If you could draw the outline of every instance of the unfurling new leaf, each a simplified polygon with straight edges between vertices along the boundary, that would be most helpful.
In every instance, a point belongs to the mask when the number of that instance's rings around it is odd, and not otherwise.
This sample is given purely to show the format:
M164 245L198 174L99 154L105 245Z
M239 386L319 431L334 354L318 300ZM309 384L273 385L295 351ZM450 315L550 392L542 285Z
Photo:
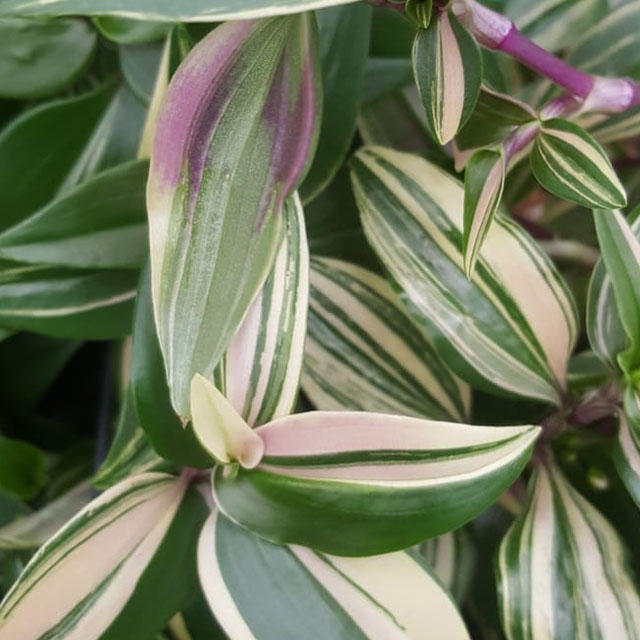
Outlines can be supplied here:
M196 372L210 378L271 267L282 238L282 204L304 176L316 140L320 98L318 81L315 27L311 14L301 14L268 20L227 23L215 29L193 49L173 76L157 126L147 194L150 230L152 283L155 316L175 410L183 416L189 416L189 385Z

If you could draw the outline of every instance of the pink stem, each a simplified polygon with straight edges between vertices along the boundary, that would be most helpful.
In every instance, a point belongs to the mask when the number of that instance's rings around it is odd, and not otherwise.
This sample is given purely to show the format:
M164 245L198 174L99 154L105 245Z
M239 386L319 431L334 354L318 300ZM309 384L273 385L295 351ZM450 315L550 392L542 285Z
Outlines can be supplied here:
M535 71L548 78L574 95L584 99L589 95L594 85L593 77L577 70L559 58L538 46L527 38L513 25L509 32L499 45L497 49L513 57Z

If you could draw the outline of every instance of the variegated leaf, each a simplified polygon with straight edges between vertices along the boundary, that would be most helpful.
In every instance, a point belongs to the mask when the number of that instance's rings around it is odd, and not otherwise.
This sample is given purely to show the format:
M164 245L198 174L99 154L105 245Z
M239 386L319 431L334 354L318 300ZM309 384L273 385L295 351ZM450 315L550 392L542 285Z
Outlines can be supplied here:
M473 577L476 560L476 554L471 537L466 528L462 528L425 541L408 551L413 555L417 555L427 563L433 573L459 604L463 604L467 595Z
M576 338L576 312L570 293L550 261L522 229L498 213L480 252L472 280L465 278L461 248L463 221L463 189L459 182L439 168L416 156L374 147L360 150L352 162L352 177L364 229L369 241L402 293L401 298L415 320L434 336L434 343L444 361L463 379L477 388L558 403L565 387L567 362Z
M470 389L453 375L439 357L426 337L416 328L400 306L390 285L381 276L353 264L334 259L316 258L312 260L309 324L306 342L302 386L312 403L320 410L359 410L456 421L463 421L468 418L470 407Z
M442 11L437 20L432 21L429 27L418 32L413 49L413 64L415 79L426 111L427 121L432 134L440 144L445 144L451 140L470 117L479 95L482 78L482 61L479 49L474 39L449 11Z
M611 11L591 29L582 35L571 51L567 59L570 64L584 71L594 74L613 76L624 76L632 72L634 68L640 60L640 52L637 46L637 33L640 26L640 0L631 0L624 2L619 2L617 7Z
M640 637L640 601L626 558L626 550L617 532L605 518L570 485L552 461L538 466L531 480L528 503L503 540L498 557L498 581L503 627L509 640L568 638L634 639Z
M462 619L450 597L419 558L404 552L397 552L370 558L348 558L325 555L300 546L282 547L262 540L216 513L211 516L203 528L198 547L198 563L200 580L210 607L228 635L235 640L261 640L267 638L292 638L303 637L307 640L342 640L346 638L365 640L466 640L469 636Z
M640 365L640 243L633 230L619 211L593 211L602 256L611 285L620 322L626 333L628 340L628 349L618 354L617 361L619 365L628 376L633 376Z
M465 126L459 131L455 141L458 150L463 151L495 144L503 141L514 128L537 119L535 111L525 103L509 95L497 92L486 86L482 85L476 106Z
M640 393L637 389L627 388L625 391L623 409L620 413L617 441L613 453L613 459L617 470L629 493L640 509Z
M498 208L502 194L506 170L503 152L486 149L480 149L471 156L466 165L464 188L464 221L463 238L464 268L466 276L471 279L479 252Z
M285 201L284 216L285 235L270 275L245 317L238 332L228 348L214 377L216 384L235 408L252 427L289 414L293 408L297 397L304 349L309 293L309 255L302 207L297 194Z
M608 11L608 0L543 0L533 3L528 0L509 0L506 4L506 15L513 19L518 29L540 46L546 49L556 51L574 43L576 38L576 34L580 35L598 22Z
M112 444L106 457L91 479L92 485L100 489L106 489L130 476L154 470L162 470L168 463L156 453L152 447L144 431L141 427L135 410L132 392L130 388L124 397L118 423Z
M610 116L604 116L596 122L588 127L590 133L602 144L610 143L635 137L640 134L640 106L636 106L621 113Z
M300 544L338 555L371 555L400 549L461 526L490 505L514 480L527 462L540 429L532 426L502 427L482 427L367 412L309 412L281 418L254 430L264 444L264 454L254 469L218 467L214 472L213 489L216 502L225 515L259 535L275 542Z
M258 21L231 22L218 27L196 46L174 74L158 121L147 194L150 227L152 283L155 316L174 406L181 415L189 414L189 384L195 372L210 377L268 274L282 238L282 204L304 175L317 137L319 97L315 27L312 14Z
M531 168L536 178L544 188L558 197L590 208L613 209L625 206L627 201L625 191L616 174L606 153L595 139L575 123L558 118L553 118L542 122L531 155Z
M192 491L185 493L186 482L164 474L144 474L129 479L107 491L88 505L39 549L0 605L0 636L7 640L33 640L45 638L88 640L116 640L125 637L151 637L182 604L189 592L193 562L188 556L198 526L204 519L205 508L202 499Z
M83 481L43 507L27 515L22 516L0 528L0 549L26 549L39 547L91 500L91 488L88 481Z
M188 0L177 3L173 0L155 0L151 6L147 0L93 0L89 6L85 0L0 0L0 14L37 15L49 16L82 14L87 15L110 15L142 20L151 20L181 22L218 22L232 20L243 20L295 13L352 2L357 0L267 0L192 0Z

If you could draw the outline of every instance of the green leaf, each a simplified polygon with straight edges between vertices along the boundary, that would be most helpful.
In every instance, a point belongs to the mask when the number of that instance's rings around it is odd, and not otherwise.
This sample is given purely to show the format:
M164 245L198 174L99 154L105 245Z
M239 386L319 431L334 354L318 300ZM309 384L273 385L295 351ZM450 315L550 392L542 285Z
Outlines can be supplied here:
M491 145L503 141L514 128L537 119L536 113L525 103L505 94L497 92L486 86L482 86L475 108L467 122L457 135L455 141L458 149L462 151Z
M470 535L466 528L462 528L425 541L408 551L411 555L424 560L430 568L433 574L439 581L452 595L455 601L461 605L465 602L476 567L476 551Z
M131 366L131 387L136 413L140 424L156 452L165 459L173 462L178 465L200 468L212 467L211 457L202 448L194 434L191 425L183 425L175 413L171 404L165 369L155 328L150 290L150 278L149 269L145 268L142 273L136 301L133 334Z
M319 50L322 75L323 101L320 132L316 151L308 173L300 188L300 196L305 203L311 200L329 184L342 164L350 148L356 130L356 111L363 85L365 64L369 47L370 22L372 9L364 3L320 10L316 12L319 31Z
M631 376L640 365L640 243L633 230L619 211L594 211L594 218L603 260L610 280L620 321L628 337L628 349L618 355L617 359L620 366L627 375Z
M471 398L469 388L455 377L437 355L432 346L399 305L390 285L379 275L350 263L326 258L317 258L312 261L311 280L311 297L302 384L304 391L316 408L323 410L358 410L464 422L468 418Z
M431 21L433 9L433 0L406 0L405 9L406 14L419 28L426 29L429 27Z
M295 195L285 201L283 213L285 232L283 241L270 274L248 311L214 375L215 382L234 407L252 427L292 413L297 397L305 342L309 288L309 254L300 199Z
M99 489L106 489L131 476L153 470L161 470L166 464L158 455L152 447L144 431L139 425L133 402L133 395L130 388L124 397L118 423L113 441L106 457L91 479L91 484Z
M92 177L13 227L0 234L0 257L28 263L94 268L136 268L145 263L147 252L147 235L145 193L148 164L145 160L123 164Z
M529 497L525 508L509 530L501 545L497 562L497 575L503 626L508 639L537 637L560 638L635 638L640 627L640 602L626 558L626 550L617 532L607 520L570 485L553 462L539 465L530 482Z
M34 497L44 487L48 480L48 475L46 471L46 459L44 453L36 447L24 441L0 436L0 459L2 463L0 467L0 490L18 498L28 500Z
M606 364L614 371L618 370L617 356L628 347L628 338L618 312L614 295L611 279L608 275L604 261L600 259L593 270L588 291L586 315L586 325L587 333L591 347ZM637 239L640 232L640 219L636 218L632 222L631 228ZM630 221L635 215L631 214Z
M640 134L640 104L621 113L603 116L599 121L588 127L589 131L601 144L605 144L633 138Z
M165 37L171 26L164 22L159 22L135 20L112 16L99 16L93 19L93 23L104 37L118 44L137 44L151 42L162 39Z
M530 237L517 225L498 213L486 237L471 281L465 277L461 250L463 231L463 189L459 182L437 167L418 157L373 146L359 150L352 162L352 178L365 233L401 294L400 299L417 323L429 333L440 356L456 374L478 389L558 403L566 385L566 365L576 339L576 314L572 298L564 282L552 264Z
M513 20L519 29L541 47L553 51L557 51L574 44L577 34L581 34L599 22L609 12L608 0L544 0L534 3L529 0L507 0L505 14Z
M368 145L378 145L387 146L395 149L419 154L439 161L438 152L441 148L436 146L429 131L424 110L417 97L417 91L414 85L403 89L387 93L361 106L359 110L357 121L358 130L364 143Z
M104 493L88 505L41 547L0 605L0 632L7 637L38 638L43 637L115 640L127 637L135 638L152 637L186 601L193 586L194 557L193 548L198 529L204 519L206 508L201 498L182 481L165 474L144 474L123 482Z
M482 60L478 46L473 38L455 18L446 11L442 11L437 19L432 22L428 29L420 30L416 38L413 49L413 64L415 79L425 108L428 124L433 136L442 146L450 141L468 120L474 108L479 95L482 78Z
M303 547L281 547L262 540L214 513L203 528L198 547L198 567L201 584L210 607L229 636L233 638L295 638L304 635L305 640L341 640L345 638L361 640L387 640L391 638L408 638L438 640L467 640L469 636L462 619L450 597L419 558L400 552L369 558L344 558L317 553Z
M357 1L358 0L271 0L267 3L263 0L235 0L231 6L228 0L187 0L178 4L173 0L156 0L151 7L147 0L92 0L91 5L87 7L86 0L11 0L0 0L0 14L53 15L83 14L88 15L112 15L144 20L215 22L267 17L277 15L295 13Z
M29 333L19 333L0 343L0 377L1 383L0 392L1 402L5 408L29 410L36 408L68 362L81 345L78 341L56 339Z
M108 339L121 337L130 332L138 272L128 270L110 271L86 270L25 264L16 262L0 261L0 323L7 327L32 331L56 337L76 339Z
M640 52L636 44L636 35L640 26L640 2L636 0L630 0L614 8L591 29L584 33L573 47L567 58L568 63L592 74L615 76L624 76L632 72L640 60Z
M18 518L0 528L0 549L22 549L37 548L46 542L49 538L90 501L91 497L91 488L88 481L83 481L36 511Z
M629 387L625 390L623 400L623 409L619 414L619 428L613 452L613 460L619 475L636 504L640 510L640 391Z
M32 99L50 96L69 87L74 81L88 66L96 43L96 35L87 22L75 19L65 19L52 21L13 17L1 17L0 22L0 97L16 99ZM6 13L0 4L0 14Z
M464 219L463 242L464 266L465 274L470 278L473 273L479 252L489 230L501 200L506 171L504 156L502 152L486 149L481 149L473 153L466 165L464 188Z
M252 301L268 275L282 238L282 204L303 177L318 133L319 95L314 17L306 14L254 22L229 22L217 28L195 46L172 78L158 123L147 193L150 226L152 285L155 315L174 407L182 416L189 416L189 385L195 372L210 378ZM229 90L238 83L238 90Z
M240 468L230 474L226 467L217 467L214 473L213 488L216 503L224 514L251 531L274 542L299 544L330 553L351 556L372 555L400 549L459 527L483 511L512 483L527 462L539 432L538 427L482 427L367 412L320 412L298 414L276 420L254 430L264 443L264 456L254 469Z
M164 42L157 41L141 44L121 45L118 49L122 73L128 86L140 101L145 104L150 104L158 71L161 66L164 49Z
M605 151L591 135L574 123L558 118L542 121L531 155L531 168L538 182L546 189L556 196L589 208L613 209L626 206L627 201L625 190L618 178Z

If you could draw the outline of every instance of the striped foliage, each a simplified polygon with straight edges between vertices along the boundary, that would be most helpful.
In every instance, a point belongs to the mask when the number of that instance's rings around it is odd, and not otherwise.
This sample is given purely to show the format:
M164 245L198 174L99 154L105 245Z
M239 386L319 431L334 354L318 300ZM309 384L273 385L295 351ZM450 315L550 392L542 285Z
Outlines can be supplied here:
M309 254L301 202L296 194L286 201L283 214L285 230L283 241L268 279L251 306L214 376L216 384L249 425L256 426L291 413L297 397L304 350L309 294Z
M573 47L567 59L570 64L582 70L593 74L615 76L624 76L632 72L635 66L640 60L640 53L637 46L637 34L640 27L640 0L630 0L626 2L619 2L617 7L613 9L591 29L584 33L577 44Z
M425 541L421 543L409 551L413 556L417 555L427 563L433 573L444 587L448 590L459 604L463 603L469 590L473 576L476 560L476 554L471 537L466 529L462 528Z
M559 118L553 118L542 122L531 155L531 168L538 182L551 193L561 198L590 208L613 209L626 206L626 193L616 174L607 155L595 138L576 124Z
M93 0L89 6L85 0L0 0L0 14L36 15L107 15L120 16L140 20L153 20L183 22L216 22L230 20L242 20L295 13L353 2L357 0L268 0L232 0L188 0L177 3L173 0L154 0L153 5L147 0Z
M464 187L464 217L463 238L464 270L468 278L472 276L481 246L484 241L499 205L503 189L506 170L504 157L502 152L488 149L480 149L471 156L466 165Z
M377 147L365 148L357 153L352 163L352 178L365 233L395 283L403 292L401 299L417 322L427 329L443 359L461 377L474 387L556 403L566 384L566 366L576 338L576 317L572 299L563 281L549 260L521 228L498 213L479 254L473 277L469 280L465 277L461 250L463 230L463 189L459 182L437 167L418 157Z
M158 334L165 361L173 404L178 414L189 416L189 384L195 372L210 377L271 268L283 234L282 204L303 177L317 137L320 94L318 83L315 25L311 13L289 17L224 23L195 46L173 76L158 120L147 193L151 251L152 291Z
M470 407L470 389L453 375L439 357L427 339L414 325L399 305L390 285L381 276L355 265L335 259L313 258L311 267L309 319L302 383L303 389L316 408L323 410L361 410L461 422L468 418Z
M91 479L91 484L100 489L105 489L131 476L153 470L161 470L169 464L156 453L139 423L135 410L132 392L130 388L124 397L117 427L108 454Z
M368 558L347 558L325 555L300 546L282 547L264 541L219 515L213 513L203 528L198 547L198 563L200 580L211 609L229 637L235 640L274 640L303 637L307 640L341 640L345 638L363 640L463 640L469 638L463 621L449 596L420 559L403 552L399 552Z
M628 339L628 349L618 355L617 362L627 375L633 376L634 372L640 365L640 242L636 236L633 229L619 211L594 211L594 216L600 249L613 292L619 319Z
M0 260L0 323L6 328L34 331L51 336L76 339L105 339L121 337L130 332L138 273L132 270L115 270L77 269Z
M413 66L415 79L426 113L428 125L432 134L440 144L445 144L451 140L470 117L479 95L482 78L482 61L479 49L474 39L457 20L453 15L444 10L427 28L419 31L413 46Z
M0 549L26 549L39 547L89 502L91 489L88 481L83 481L41 508L0 527Z
M497 92L484 84L481 88L477 103L468 121L458 134L455 141L457 148L462 151L492 145L503 141L514 128L537 119L537 115L529 105L509 95Z
M540 429L530 426L506 427L482 427L382 414L359 412L308 412L276 420L253 431L262 439L264 450L259 464L252 469L218 467L214 473L213 488L215 500L224 514L243 526L274 542L300 544L338 555L369 555L401 549L460 526L477 515L494 501L519 474L529 457Z
M623 409L620 413L619 420L619 427L617 439L613 452L613 459L617 470L629 493L640 509L640 393L637 389L627 388L624 393Z
M204 503L194 492L185 493L186 483L166 474L144 474L129 479L107 491L84 508L38 550L0 606L0 637L7 640L33 640L47 638L89 640L114 640L126 637L149 637L161 628L180 605L191 587L189 573L193 564L186 555L194 543L194 535L204 516Z
M634 639L640 637L640 601L626 559L626 552L621 539L608 521L571 486L554 464L550 462L537 468L530 482L530 492L526 507L509 530L501 544L497 561L497 575L503 625L508 640L570 638Z
M636 106L621 113L604 117L591 126L589 126L589 131L600 143L604 144L632 138L640 135L640 106Z
M541 47L556 51L574 43L576 34L580 35L594 25L607 13L609 9L607 0L543 0L533 3L528 0L508 0L506 4L506 13L515 23L519 29Z

